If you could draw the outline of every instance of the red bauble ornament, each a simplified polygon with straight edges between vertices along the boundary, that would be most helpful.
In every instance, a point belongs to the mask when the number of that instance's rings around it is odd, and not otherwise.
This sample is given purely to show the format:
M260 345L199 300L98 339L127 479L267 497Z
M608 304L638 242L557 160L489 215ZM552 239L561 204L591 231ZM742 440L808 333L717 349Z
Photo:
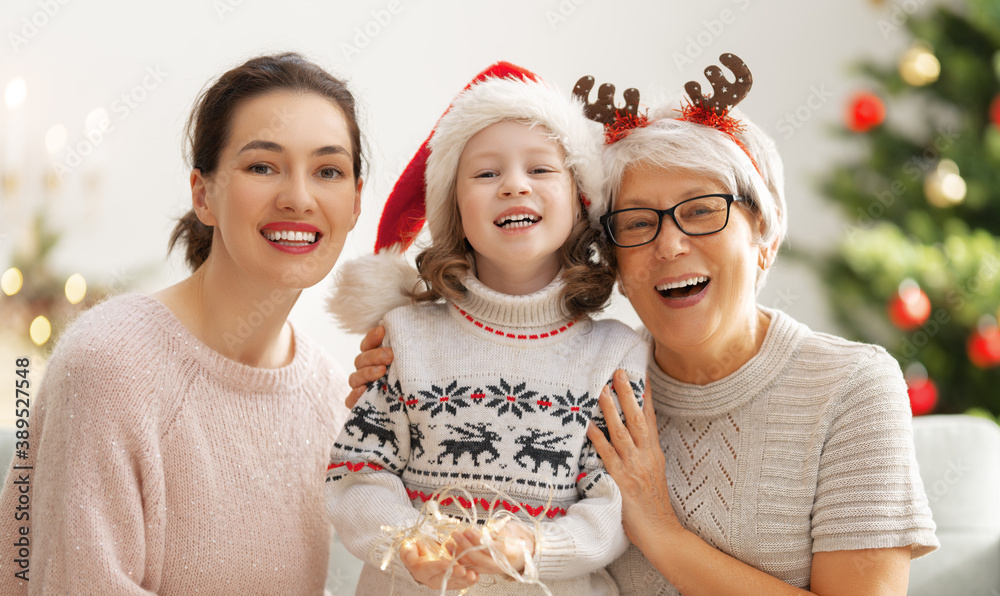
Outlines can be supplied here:
M912 414L915 416L928 414L935 408L938 396L938 391L934 382L929 379L925 378L911 382L907 381L907 391L911 407Z
M901 330L908 331L918 328L928 319L931 313L931 304L928 297L915 282L908 280L902 283L899 292L890 301L888 305L888 315L893 324Z
M992 124L998 128L1000 128L1000 93L992 100L990 107L990 113L989 113Z
M864 92L856 95L849 101L846 117L846 124L853 132L866 132L882 123L886 114L885 105L879 97L870 93Z
M968 355L973 364L980 368L989 368L1000 365L1000 327L994 326L989 326L975 330L967 342L967 349Z

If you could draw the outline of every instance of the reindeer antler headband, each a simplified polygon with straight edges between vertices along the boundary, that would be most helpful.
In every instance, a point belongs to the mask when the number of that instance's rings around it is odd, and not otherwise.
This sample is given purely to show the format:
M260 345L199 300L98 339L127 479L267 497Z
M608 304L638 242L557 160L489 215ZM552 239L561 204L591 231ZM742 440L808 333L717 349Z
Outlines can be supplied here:
M746 64L736 55L728 53L720 56L719 61L732 71L736 80L732 82L726 79L720 67L713 65L707 67L704 72L713 89L712 96L703 95L701 85L695 81L689 81L684 87L690 98L690 102L682 106L680 120L712 127L728 135L748 156L758 170L756 162L736 135L744 128L739 121L729 115L730 110L746 97L752 85L752 75ZM597 101L589 103L589 95L595 83L594 76L584 76L579 79L572 94L584 103L586 116L605 125L605 142L611 144L623 138L636 128L645 127L649 122L647 117L638 113L639 91L632 87L622 93L626 103L621 109L614 105L615 86L609 83L602 84L598 90Z
M688 81L684 87L690 98L691 102L682 106L680 120L709 126L727 134L747 155L759 173L759 168L751 154L737 136L743 129L742 123L729 115L730 111L747 96L753 81L751 72L743 60L730 52L719 56L720 62L730 70L735 78L733 82L727 80L720 67L713 65L706 67L704 72L713 89L712 96L702 94L701 85L695 81Z
M589 103L589 95L595 83L594 77L589 75L580 78L574 87L573 96L580 100L584 105L585 115L590 119L605 125L605 140L608 144L616 142L638 127L645 127L648 123L648 117L638 114L639 102L639 91L634 88L626 89L623 95L627 104L622 108L615 107L614 103L615 85L606 82L599 87L597 99L594 103Z
M714 94L710 96L702 95L701 86L697 81L689 81L684 87L691 99L694 106L703 111L713 113L720 118L727 115L729 111L744 99L752 86L752 74L742 59L731 53L720 55L719 61L732 71L736 78L734 82L727 81L720 68L714 65L708 66L704 71L706 77L712 85Z

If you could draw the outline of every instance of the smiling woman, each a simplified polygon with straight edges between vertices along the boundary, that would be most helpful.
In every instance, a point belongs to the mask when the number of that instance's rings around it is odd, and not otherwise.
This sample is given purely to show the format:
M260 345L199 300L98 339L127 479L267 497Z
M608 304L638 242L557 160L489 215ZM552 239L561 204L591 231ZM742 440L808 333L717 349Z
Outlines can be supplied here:
M10 475L0 497L0 538L9 545L27 528L33 538L28 577L32 588L54 593L133 594L169 593L314 594L323 591L332 533L323 505L323 472L334 438L348 415L340 402L347 391L345 376L321 348L286 320L302 289L320 282L331 270L360 211L361 148L353 97L340 81L296 54L257 57L222 75L200 98L189 122L192 209L176 227L169 246L184 246L193 275L151 296L119 295L84 314L63 337L48 366L32 415L33 450L25 465L34 469L30 518L14 526L17 492ZM29 585L6 572L0 574L0 593L24 593Z
M708 113L699 90L686 107L661 106L647 126L637 128L604 150L612 212L603 219L611 242L606 255L617 265L621 287L642 321L652 350L646 406L641 410L628 385L615 380L627 424L623 423L608 395L601 398L611 439L593 428L588 433L623 494L623 522L633 546L609 567L622 594L698 595L755 594L905 594L910 560L936 549L938 542L916 463L906 388L897 362L883 349L812 331L783 312L758 305L756 297L784 237L786 216L781 159L764 131L742 116ZM721 56L741 81L750 81L749 73L735 55Z
M209 254L189 282L194 283L214 274L252 278L261 283L301 289L315 284L329 273L360 210L360 180L352 176L352 155L344 148L353 146L349 130L340 110L321 94L277 91L246 100L232 118L229 142L221 151L215 168L196 168L191 175L194 209L199 221L214 230ZM284 242L272 242L266 235L285 232ZM312 233L311 244L297 238L299 233ZM279 125L269 124L280 114Z

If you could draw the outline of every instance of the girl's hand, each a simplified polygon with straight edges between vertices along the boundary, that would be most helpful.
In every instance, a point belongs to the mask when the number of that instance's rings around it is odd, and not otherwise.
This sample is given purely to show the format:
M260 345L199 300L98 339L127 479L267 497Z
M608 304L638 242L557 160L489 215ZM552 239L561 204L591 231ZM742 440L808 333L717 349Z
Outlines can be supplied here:
M511 567L519 573L523 573L526 561L525 554L530 558L535 549L534 534L529 526L515 519L509 519L500 530L494 532L492 538L494 542L499 544L503 553ZM480 574L493 574L508 575L507 570L495 561L486 547L479 548L483 543L483 533L486 529L470 528L461 533L453 535L452 539L455 543L455 553L461 555L459 562L469 569Z
M362 340L360 347L362 353L357 356L354 363L356 370L349 376L348 380L352 390L345 399L345 403L348 408L353 408L365 391L368 384L376 381L386 373L386 367L393 362L393 354L391 348L380 348L386 332L384 327L380 325L368 332Z
M434 590L439 590L444 587L446 573L451 569L451 576L447 580L447 590L459 590L467 588L475 584L478 580L478 574L462 565L449 559L444 559L431 556L431 551L420 541L402 548L399 552L401 559L415 581Z
M607 471L618 484L623 500L623 525L629 539L643 552L648 548L657 548L664 535L683 530L670 502L668 485L665 472L665 458L659 443L655 415L651 399L647 397L641 409L623 370L617 370L612 379L627 424L623 424L607 386L602 391L598 401L606 420L611 443L591 421L587 434L604 463Z

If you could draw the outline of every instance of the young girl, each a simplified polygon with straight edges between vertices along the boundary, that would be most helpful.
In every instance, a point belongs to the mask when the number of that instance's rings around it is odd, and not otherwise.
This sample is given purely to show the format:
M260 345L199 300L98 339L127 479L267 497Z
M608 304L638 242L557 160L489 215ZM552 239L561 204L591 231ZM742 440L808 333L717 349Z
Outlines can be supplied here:
M394 582L396 594L436 594L443 586L453 590L478 583L481 574L500 574L501 566L480 549L454 561L436 559L424 543L403 549L388 571L379 571L386 542L384 527L412 527L422 504L456 483L467 490L441 509L459 517L458 506L476 510L481 519L500 506L518 517L498 534L514 570L532 567L553 594L617 594L604 567L628 546L620 521L620 497L585 434L591 418L603 425L596 401L618 368L626 370L637 394L641 394L648 347L623 323L588 318L608 300L615 278L607 264L596 259L597 219L606 209L601 198L601 126L585 118L582 107L521 71L507 78L488 78L488 74L511 73L512 66L501 64L483 74L455 100L430 137L425 177L421 150L388 200L382 224L382 246L413 234L413 219L393 218L415 206L409 200L425 203L433 243L416 261L427 290L414 292L417 303L385 314L386 345L392 345L397 359L382 379L367 389L333 448L327 478L327 505L346 548L365 561L357 593L389 594ZM373 327L383 313L370 303L394 292L394 288L377 289L385 269L345 267L331 307L357 330ZM537 586L484 581L491 594L542 593ZM480 544L481 533L471 530L452 536L455 554ZM372 260L401 260L385 251Z
M319 283L332 268L359 213L361 149L353 97L341 81L295 53L255 58L225 73L201 95L189 122L192 209L176 228L170 243L184 246L193 275L151 296L132 294L115 297L83 314L66 333L50 360L31 411L29 459L14 461L23 468L9 474L0 499L0 593L92 594L318 594L324 589L332 529L324 513L322 475L335 436L347 416L338 396L347 392L345 376L325 352L286 319L303 288ZM25 512L19 485L30 484L30 505ZM14 543L26 534L31 547L19 556Z

